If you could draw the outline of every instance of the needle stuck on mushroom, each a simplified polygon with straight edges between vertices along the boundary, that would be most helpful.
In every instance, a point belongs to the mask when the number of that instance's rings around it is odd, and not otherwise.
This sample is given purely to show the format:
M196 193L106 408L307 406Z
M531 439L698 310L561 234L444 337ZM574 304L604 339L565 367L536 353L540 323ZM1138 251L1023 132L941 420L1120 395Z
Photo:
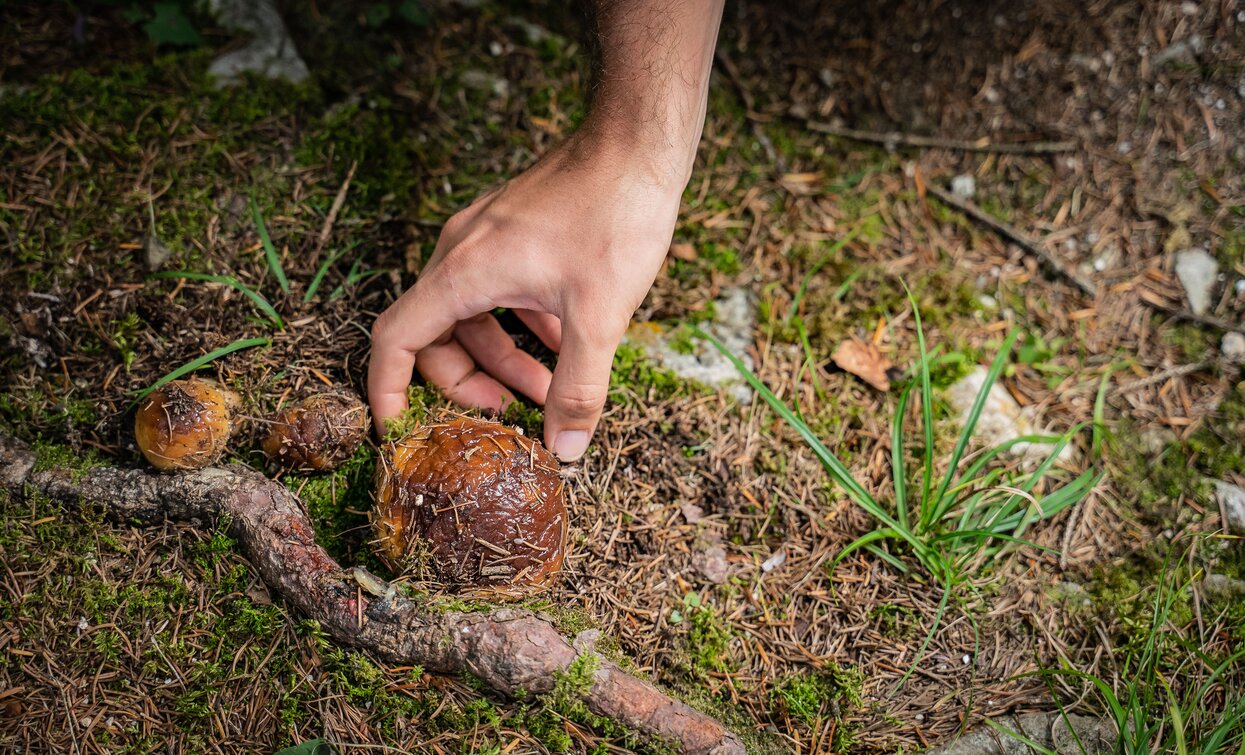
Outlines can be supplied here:
M325 471L334 469L353 455L367 435L369 420L367 408L357 397L346 393L326 393L311 396L284 409L275 416L262 446L267 458L289 469Z
M564 562L567 516L558 462L539 442L498 423L456 416L419 427L404 438L385 447L379 467L374 521L380 558L397 571L424 556L434 576L450 586L471 593L512 598L551 584Z
M173 381L151 392L141 403L136 414L134 430L138 447L151 464L161 470L190 470L203 468L214 462L222 455L235 428L234 415L241 403L239 395L211 380L192 378Z

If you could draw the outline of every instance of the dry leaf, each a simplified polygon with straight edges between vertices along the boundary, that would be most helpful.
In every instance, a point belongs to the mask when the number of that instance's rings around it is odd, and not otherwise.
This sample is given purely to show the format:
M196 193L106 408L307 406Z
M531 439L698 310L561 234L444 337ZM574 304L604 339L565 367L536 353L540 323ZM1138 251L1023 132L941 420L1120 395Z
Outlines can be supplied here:
M890 382L886 372L894 365L872 344L855 339L851 339L840 344L831 357L835 364L844 370L859 377L873 387L884 392L889 390Z
M675 243L670 246L669 254L677 259L685 261L694 261L698 259L698 253L693 245L686 243Z

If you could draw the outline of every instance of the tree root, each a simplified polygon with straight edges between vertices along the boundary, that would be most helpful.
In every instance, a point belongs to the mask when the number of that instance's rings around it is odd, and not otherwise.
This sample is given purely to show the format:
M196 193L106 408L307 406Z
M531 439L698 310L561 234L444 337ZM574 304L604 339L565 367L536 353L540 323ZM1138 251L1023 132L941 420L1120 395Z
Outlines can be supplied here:
M20 495L27 487L70 506L99 505L118 521L158 522L167 519L207 526L221 517L228 517L230 532L266 584L306 616L316 619L335 641L372 651L393 664L416 665L441 674L472 673L494 690L510 697L523 691L540 695L553 690L559 675L580 658L593 670L591 683L576 691L590 712L623 724L646 739L679 747L683 752L722 755L746 752L740 739L720 722L661 692L655 686L629 674L588 647L575 647L548 622L528 610L505 608L475 613L427 611L401 595L395 587L360 568L345 571L314 541L314 531L298 498L284 487L247 468L237 466L174 474L156 474L142 470L96 467L84 471L59 468L36 470L36 457L24 443L0 434L0 486Z

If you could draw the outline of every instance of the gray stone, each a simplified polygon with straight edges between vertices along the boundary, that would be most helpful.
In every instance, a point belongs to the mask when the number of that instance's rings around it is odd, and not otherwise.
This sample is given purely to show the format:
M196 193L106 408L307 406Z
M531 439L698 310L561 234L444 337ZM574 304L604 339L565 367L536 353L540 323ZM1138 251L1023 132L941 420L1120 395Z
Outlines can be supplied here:
M991 448L1026 435L1044 434L1043 430L1035 425L1030 413L1021 408L1003 386L996 381L991 387L973 433L974 438L986 446ZM970 411L985 383L989 370L979 365L975 370L947 389L947 400L959 414L961 424L966 424ZM1009 454L1029 462L1039 462L1047 457L1055 447L1051 444L1023 442L1009 448ZM1069 444L1064 446L1058 458L1065 461L1071 457L1073 447Z
M720 546L712 546L704 551L697 557L695 565L698 572L708 581L715 584L722 584L728 579L729 567L726 557L725 549Z
M1228 533L1239 535L1245 535L1245 490L1238 486L1221 480L1215 480L1213 483L1217 500L1225 520L1223 524Z
M1245 596L1245 581L1229 577L1225 575L1212 573L1207 575L1202 581L1202 592L1212 599L1225 600L1233 600L1240 597Z
M1000 716L994 720L997 725L1020 734L1044 748L1061 754L1084 753L1109 753L1114 751L1115 727L1110 721L1073 714L1064 715L1058 712ZM927 751L927 755L1030 755L1034 751L1018 739L1003 734L991 727L981 725L946 745Z
M976 188L975 177L970 174L961 174L952 178L950 187L953 194L957 197L964 200L971 200L975 196Z
M213 16L226 29L251 35L251 40L246 46L224 54L215 59L207 71L222 87L239 82L245 73L253 73L270 79L285 79L293 83L300 83L308 78L309 70L297 51L289 34L272 0L209 0L208 7Z
M1191 310L1196 314L1205 314L1210 306L1212 293L1216 283L1219 270L1218 263L1213 256L1201 249L1187 249L1176 253L1175 272L1185 290Z
M487 92L497 97L502 98L508 97L510 90L509 82L505 79L492 73L478 69L469 69L462 72L459 79L464 87L478 91Z
M717 388L725 388L744 405L751 402L753 392L732 362L708 341L694 339L688 344L686 337L675 342L676 331L654 323L635 323L628 331L626 339L629 343L641 347L652 360L683 378ZM726 291L715 303L713 322L701 324L702 329L719 340L727 350L741 360L750 370L754 366L748 352L752 346L755 327L755 307L750 292L742 287Z
M1221 352L1224 358L1230 362L1237 365L1245 364L1245 336L1238 332L1231 331L1224 334L1221 344Z

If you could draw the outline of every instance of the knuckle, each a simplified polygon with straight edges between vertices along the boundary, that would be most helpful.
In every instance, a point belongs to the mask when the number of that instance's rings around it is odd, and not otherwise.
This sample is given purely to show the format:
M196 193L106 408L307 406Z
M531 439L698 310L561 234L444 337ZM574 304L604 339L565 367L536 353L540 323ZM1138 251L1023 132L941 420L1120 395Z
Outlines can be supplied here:
M598 386L578 385L580 386L563 387L557 397L557 406L565 414L572 417L582 419L590 419L600 413L604 407L605 399L605 390Z

